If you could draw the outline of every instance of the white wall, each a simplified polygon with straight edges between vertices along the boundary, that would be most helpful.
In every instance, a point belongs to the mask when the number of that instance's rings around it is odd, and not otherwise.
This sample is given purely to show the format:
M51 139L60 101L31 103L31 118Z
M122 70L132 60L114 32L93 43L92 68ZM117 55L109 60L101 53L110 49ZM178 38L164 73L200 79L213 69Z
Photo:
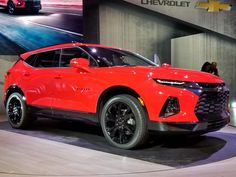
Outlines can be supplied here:
M178 67L194 69L199 70L204 62L205 62L207 58L205 50L206 49L206 45L205 41L204 34L195 34L197 35L192 35L190 36L173 39L172 38L171 45L171 62L173 66Z

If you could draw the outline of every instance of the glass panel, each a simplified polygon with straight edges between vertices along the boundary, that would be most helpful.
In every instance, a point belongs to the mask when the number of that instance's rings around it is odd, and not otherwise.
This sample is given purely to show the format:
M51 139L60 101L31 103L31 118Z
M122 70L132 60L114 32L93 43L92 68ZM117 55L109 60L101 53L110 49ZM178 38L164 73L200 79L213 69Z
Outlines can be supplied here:
M61 57L61 60L60 67L70 67L70 63L71 59L78 58L82 58L89 59L89 57L87 53L77 48L65 48L67 49L63 49Z
M46 68L53 67L59 67L60 51L61 50L53 50L55 51L50 51L41 53L37 55L37 58L34 64L34 67Z
M130 52L117 49L106 48L98 47L84 46L80 48L82 48L84 49L93 56L100 67L117 66L157 66L156 64L147 59L140 55Z

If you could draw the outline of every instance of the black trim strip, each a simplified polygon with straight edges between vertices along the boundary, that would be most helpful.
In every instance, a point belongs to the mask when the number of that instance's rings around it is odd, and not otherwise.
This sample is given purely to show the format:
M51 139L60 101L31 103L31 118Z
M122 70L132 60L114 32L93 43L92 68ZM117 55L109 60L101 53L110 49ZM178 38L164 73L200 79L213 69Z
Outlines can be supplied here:
M227 125L230 121L230 117L229 115L226 117L220 118L213 121L202 121L194 123L188 122L182 122L184 123L178 122L162 122L148 121L148 130L153 131L158 131L159 133L164 132L166 133L164 134L176 134L174 135L183 134L191 134L198 133L202 134L214 131L216 131L222 128Z
M92 123L99 123L99 120L96 113L90 113L77 111L71 110L66 110L62 109L45 107L37 106L29 106L28 108L31 114L36 116L39 117L49 118L58 119L71 120L87 122Z

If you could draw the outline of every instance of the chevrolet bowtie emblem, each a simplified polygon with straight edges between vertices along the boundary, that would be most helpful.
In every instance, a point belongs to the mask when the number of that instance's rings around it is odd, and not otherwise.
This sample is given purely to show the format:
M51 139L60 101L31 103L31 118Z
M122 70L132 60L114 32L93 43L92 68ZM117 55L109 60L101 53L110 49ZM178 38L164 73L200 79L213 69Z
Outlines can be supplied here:
M196 6L196 8L206 9L209 12L213 12L226 11L230 11L232 6L230 4L224 3L219 2L221 1L214 0L210 0L207 2L198 2Z

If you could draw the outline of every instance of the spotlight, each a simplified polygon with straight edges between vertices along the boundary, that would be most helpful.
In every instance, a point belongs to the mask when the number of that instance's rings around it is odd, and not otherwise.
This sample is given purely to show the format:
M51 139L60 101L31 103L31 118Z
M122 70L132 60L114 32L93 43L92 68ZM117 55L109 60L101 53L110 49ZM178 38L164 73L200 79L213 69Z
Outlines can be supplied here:
M97 51L97 49L93 48L92 51L92 53L96 53Z
M232 108L236 108L236 102L232 102L231 105Z

